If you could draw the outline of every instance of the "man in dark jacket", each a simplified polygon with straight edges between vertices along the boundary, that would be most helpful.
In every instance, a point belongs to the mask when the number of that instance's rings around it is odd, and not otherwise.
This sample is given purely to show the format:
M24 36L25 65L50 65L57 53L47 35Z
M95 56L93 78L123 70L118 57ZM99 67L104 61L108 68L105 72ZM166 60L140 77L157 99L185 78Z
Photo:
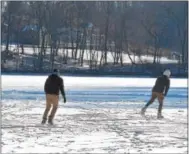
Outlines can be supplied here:
M162 76L158 77L156 81L155 85L152 90L152 94L151 98L146 105L142 108L141 113L143 116L145 113L145 112L149 105L153 103L156 98L158 98L159 104L158 113L157 118L159 119L163 118L162 113L163 100L166 95L167 95L170 85L170 79L169 79L171 74L170 70L165 70Z
M44 89L46 96L46 108L44 112L43 117L42 124L45 124L46 122L48 113L51 108L51 104L52 105L52 109L48 119L48 123L52 125L53 123L53 119L57 110L58 106L59 96L59 91L60 91L64 99L64 103L66 103L66 99L64 90L64 86L63 79L60 77L57 69L54 69L52 74L47 77L45 84Z

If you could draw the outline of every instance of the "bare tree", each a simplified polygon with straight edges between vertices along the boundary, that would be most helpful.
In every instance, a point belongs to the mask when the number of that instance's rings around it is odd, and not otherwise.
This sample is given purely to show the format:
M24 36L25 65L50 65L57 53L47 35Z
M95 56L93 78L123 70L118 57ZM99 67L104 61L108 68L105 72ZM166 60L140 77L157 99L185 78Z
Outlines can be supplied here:
M104 42L104 48L102 52L101 59L100 61L102 62L103 60L105 65L106 63L107 65L107 57L108 47L107 49L108 43L107 45L108 41L109 27L110 17L113 7L113 2L112 2L106 1L108 2L102 2L103 5L105 9L105 25L104 29L105 27L104 32L105 39Z
M169 4L163 3L162 5L166 10L167 12L169 17L173 20L176 25L177 29L178 37L177 37L179 41L181 53L182 53L182 63L187 62L187 60L186 58L188 53L187 48L187 44L188 40L187 38L188 20L188 2L173 2L171 6ZM179 14L178 12L179 10Z
M10 38L12 34L13 23L14 19L18 16L17 15L19 9L19 5L20 7L21 2L11 1L7 1L5 6L5 10L3 14L4 20L5 21L6 21L7 30L6 41L6 49L4 50L9 51L9 46Z
M167 27L167 24L165 20L167 19L162 16L161 21L159 24L156 16L158 13L158 8L154 9L156 8L150 8L155 10L149 10L150 12L151 13L147 12L143 12L142 15L143 15L142 18L141 23L151 38L152 42L153 40L154 52L154 56L153 63L155 64L157 61L157 59L160 47L161 47L161 40L164 36L164 33Z
M38 34L39 40L38 47L40 50L38 55L39 63L39 67L38 65L39 70L43 70L43 61L46 50L45 45L46 37L47 33L47 29L46 26L47 28L48 14L47 15L48 8L47 10L48 6L48 2L43 2L38 1L34 2L30 2L30 5L33 11L33 15L37 20L38 30Z

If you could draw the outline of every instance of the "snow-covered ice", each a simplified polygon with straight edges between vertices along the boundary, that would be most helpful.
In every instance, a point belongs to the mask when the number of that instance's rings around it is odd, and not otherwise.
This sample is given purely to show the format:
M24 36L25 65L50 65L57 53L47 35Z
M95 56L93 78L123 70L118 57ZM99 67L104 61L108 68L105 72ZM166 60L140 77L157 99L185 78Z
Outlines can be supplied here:
M188 138L187 133L187 79L171 79L171 87L167 97L165 99L163 113L165 118L161 120L156 119L158 102L157 101L147 110L145 118L140 116L140 109L148 100L150 96L151 88L155 82L155 78L116 78L100 77L96 78L92 77L71 77L65 76L64 79L68 103L64 104L61 97L59 107L54 122L54 126L42 125L40 124L45 105L45 99L43 87L46 76L32 76L2 75L1 79L2 83L2 138L1 147L2 145L2 153L187 153L187 142Z

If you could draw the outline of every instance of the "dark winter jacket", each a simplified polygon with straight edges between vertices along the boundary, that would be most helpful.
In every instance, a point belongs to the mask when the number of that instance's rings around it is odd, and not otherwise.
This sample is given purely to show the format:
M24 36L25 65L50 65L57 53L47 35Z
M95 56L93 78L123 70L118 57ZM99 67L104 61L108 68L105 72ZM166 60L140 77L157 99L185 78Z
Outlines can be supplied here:
M163 76L158 77L156 81L155 85L152 90L153 92L157 92L165 94L163 95L166 96L170 86L170 81L168 77L163 75Z
M44 88L45 93L48 94L52 94L59 95L59 91L61 91L61 93L64 97L65 98L64 86L63 79L57 75L55 74L51 74L46 80Z

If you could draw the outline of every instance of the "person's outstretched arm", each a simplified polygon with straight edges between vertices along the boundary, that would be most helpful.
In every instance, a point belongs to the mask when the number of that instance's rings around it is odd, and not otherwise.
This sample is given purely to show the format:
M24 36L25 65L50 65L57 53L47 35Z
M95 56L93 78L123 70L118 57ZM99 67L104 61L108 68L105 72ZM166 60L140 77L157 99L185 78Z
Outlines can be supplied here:
M164 96L166 96L168 92L170 85L170 80L168 80L166 85L165 90Z
M61 83L60 88L61 93L64 99L64 103L66 103L66 98L65 94L64 85L63 79L61 79Z

